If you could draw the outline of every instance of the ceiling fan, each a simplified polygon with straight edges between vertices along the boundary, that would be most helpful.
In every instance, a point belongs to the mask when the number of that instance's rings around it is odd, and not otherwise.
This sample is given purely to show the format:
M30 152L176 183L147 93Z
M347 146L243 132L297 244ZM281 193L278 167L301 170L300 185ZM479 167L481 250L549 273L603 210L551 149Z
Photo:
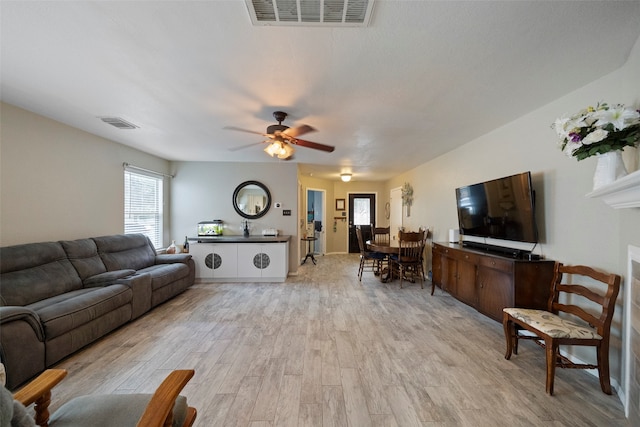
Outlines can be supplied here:
M257 132L235 127L225 127L225 129L233 130L256 134L269 138L261 143L267 142L271 143L263 150L272 157L277 156L279 159L288 160L292 159L295 150L291 145L295 145L328 152L333 152L336 147L297 138L299 136L317 130L308 125L302 125L291 128L281 123L287 117L287 113L278 110L272 114L278 123L267 127L266 133ZM231 149L234 150L241 149L247 146Z

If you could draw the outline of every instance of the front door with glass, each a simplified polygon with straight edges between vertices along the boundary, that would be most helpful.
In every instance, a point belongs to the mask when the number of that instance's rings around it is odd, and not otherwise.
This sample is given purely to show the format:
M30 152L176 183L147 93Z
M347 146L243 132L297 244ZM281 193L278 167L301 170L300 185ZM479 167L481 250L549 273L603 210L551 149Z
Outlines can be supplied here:
M355 231L355 226L361 226L363 230L363 240L370 240L370 229L371 225L376 223L375 212L375 194L371 193L355 193L349 195L348 211L349 227L349 253L359 253L357 237Z

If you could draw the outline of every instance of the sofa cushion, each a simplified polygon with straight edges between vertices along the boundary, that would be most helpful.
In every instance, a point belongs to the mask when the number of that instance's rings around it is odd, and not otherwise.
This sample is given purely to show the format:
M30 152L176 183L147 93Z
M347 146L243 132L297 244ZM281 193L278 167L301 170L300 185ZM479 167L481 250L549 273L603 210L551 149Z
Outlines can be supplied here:
M82 288L82 282L77 272L68 259L60 243L56 242L43 242L4 247L0 248L0 284L0 304L7 305L25 306L54 296Z
M189 272L189 268L186 264L178 263L173 264L161 264L155 265L139 270L138 274L150 273L151 279L151 285L152 291L168 285L184 277L188 276Z
M83 281L87 278L108 271L99 255L95 242L91 239L78 239L80 240L66 241L59 241L65 251L70 261Z
M125 285L118 284L102 287L81 289L57 296L29 305L28 308L36 312L41 319L47 340L54 338L102 316L120 307L131 303L132 295L131 289Z
M154 265L156 254L150 241L144 234L130 234L128 235L118 235L97 237L93 238L95 242L100 256L108 271L117 270L130 269L139 270Z
M133 275L137 272L132 269L127 269L125 270L121 270L109 271L102 273L87 278L83 281L84 287L92 287L103 286L115 283L120 279L122 279Z

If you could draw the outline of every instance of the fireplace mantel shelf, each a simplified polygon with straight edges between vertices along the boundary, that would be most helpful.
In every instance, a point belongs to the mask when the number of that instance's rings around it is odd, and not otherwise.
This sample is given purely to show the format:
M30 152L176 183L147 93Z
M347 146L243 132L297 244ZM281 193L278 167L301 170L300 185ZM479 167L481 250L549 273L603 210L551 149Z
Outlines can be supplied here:
M586 194L586 197L596 198L600 198L606 203L615 209L640 207L640 169L617 180L613 183L605 186Z

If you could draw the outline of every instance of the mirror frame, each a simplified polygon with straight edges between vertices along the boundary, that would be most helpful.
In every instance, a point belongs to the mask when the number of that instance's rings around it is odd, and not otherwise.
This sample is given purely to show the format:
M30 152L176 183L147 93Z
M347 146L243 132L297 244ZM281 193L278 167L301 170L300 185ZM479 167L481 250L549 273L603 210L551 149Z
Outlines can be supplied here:
M268 189L265 185L260 182L251 180L253 181L246 181L237 186L233 194L232 199L233 206L235 210L238 214L244 218L249 219L256 219L260 218L266 214L269 210L271 206L271 195ZM248 214L241 210L238 205L237 200L238 195L242 189L250 185L256 185L266 193L266 202L265 206L259 213L254 215Z

